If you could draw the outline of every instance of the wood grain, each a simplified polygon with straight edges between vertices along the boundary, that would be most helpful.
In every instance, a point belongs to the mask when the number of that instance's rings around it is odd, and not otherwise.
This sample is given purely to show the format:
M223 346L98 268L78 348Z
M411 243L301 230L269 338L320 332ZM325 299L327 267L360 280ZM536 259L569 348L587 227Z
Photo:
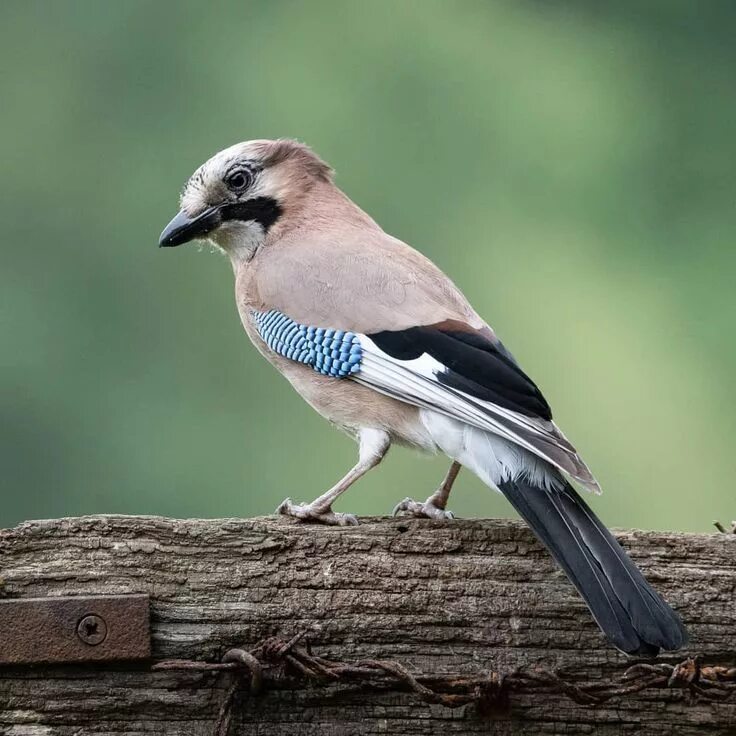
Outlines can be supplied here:
M29 522L0 533L0 595L15 597L149 593L152 597L153 658L217 659L231 646L251 647L268 635L290 636L308 627L314 651L336 659L391 658L424 673L474 673L536 664L564 671L575 681L618 677L632 661L607 645L572 586L521 522L502 520L457 520L449 522L365 518L359 527L337 528L310 526L272 517L243 520L175 520L152 517L104 516ZM340 684L327 688L299 685L240 699L232 733L258 735L339 736L391 734L695 734L736 734L736 703L696 702L682 690L650 690L591 709L557 695L510 693L510 709L487 716L471 705L455 710L423 704L407 692L367 692ZM78 736L82 734L168 734L209 736L230 675L150 671L150 662L134 664L0 668L0 734L11 736ZM697 535L633 531L618 536L651 581L681 614L691 633L690 653L703 653L708 661L736 665L736 534ZM679 652L664 661L679 662L685 655Z

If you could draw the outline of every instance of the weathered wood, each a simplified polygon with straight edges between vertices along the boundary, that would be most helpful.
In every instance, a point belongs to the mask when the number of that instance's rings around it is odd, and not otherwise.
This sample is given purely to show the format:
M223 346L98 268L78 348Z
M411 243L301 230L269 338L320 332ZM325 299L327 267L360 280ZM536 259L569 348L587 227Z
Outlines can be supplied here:
M356 528L314 527L274 518L212 521L110 516L30 522L0 533L0 595L15 597L139 593L153 596L153 658L218 659L231 645L251 646L270 634L290 635L311 626L313 649L337 659L390 658L427 673L472 673L535 664L565 669L571 678L606 680L621 674L630 661L607 645L572 587L522 523L496 520L444 522L366 519ZM650 690L589 709L558 695L511 693L510 711L482 716L473 705L457 710L425 705L409 693L361 691L353 687L275 689L239 701L233 734L349 736L355 734L670 734L736 734L736 703L696 702L681 690ZM102 734L209 735L230 675L149 671L149 663L115 665L0 668L0 733L15 736ZM692 634L689 651L723 663L736 664L736 536L627 532L618 536L650 579L682 615ZM665 658L672 663L684 658L679 654Z

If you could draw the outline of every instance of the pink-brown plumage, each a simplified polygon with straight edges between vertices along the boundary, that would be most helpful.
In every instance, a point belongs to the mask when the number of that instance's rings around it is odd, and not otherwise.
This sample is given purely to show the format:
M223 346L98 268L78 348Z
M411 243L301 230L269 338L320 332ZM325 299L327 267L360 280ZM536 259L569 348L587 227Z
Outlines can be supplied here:
M182 193L181 211L161 236L160 245L177 245L199 236L209 239L229 256L235 275L235 299L245 330L253 343L317 412L355 437L359 444L359 461L340 481L310 504L295 504L288 498L278 510L299 519L334 524L358 523L354 516L333 512L332 503L364 474L379 463L393 442L447 454L454 462L441 487L422 504L407 498L396 508L407 513L439 519L452 517L444 507L461 464L469 468L490 486L502 491L556 558L585 599L598 623L615 645L627 652L646 654L680 647L688 637L675 613L662 600L569 483L569 478L596 492L600 489L590 470L555 424L545 398L453 282L425 256L387 233L335 185L331 168L305 146L296 142L261 140L238 144L217 154L197 170ZM323 345L324 329L329 330L329 346ZM339 371L331 372L332 361L339 361Z

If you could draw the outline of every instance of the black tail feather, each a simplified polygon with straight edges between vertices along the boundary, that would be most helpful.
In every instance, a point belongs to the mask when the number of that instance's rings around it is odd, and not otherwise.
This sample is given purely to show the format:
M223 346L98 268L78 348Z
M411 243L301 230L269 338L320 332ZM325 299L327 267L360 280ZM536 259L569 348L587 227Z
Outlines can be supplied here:
M533 530L568 576L586 602L601 629L616 647L629 654L656 655L660 649L673 650L681 648L687 641L687 633L678 616L653 589L620 545L569 483L558 489L547 490L518 479L500 484L500 489Z

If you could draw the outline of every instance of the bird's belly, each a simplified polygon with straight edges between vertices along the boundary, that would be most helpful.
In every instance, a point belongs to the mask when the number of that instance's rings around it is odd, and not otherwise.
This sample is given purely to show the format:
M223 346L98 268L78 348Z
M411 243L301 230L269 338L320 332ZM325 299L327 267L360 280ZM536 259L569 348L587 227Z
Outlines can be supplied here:
M334 378L321 375L308 367L287 361L287 365L277 366L296 390L314 409L331 422L354 436L361 427L387 431L393 441L432 452L436 451L436 446L420 417L418 408L375 391L348 378Z
M245 329L254 345L287 379L299 394L319 413L329 421L354 436L362 428L382 429L389 433L392 441L434 453L438 448L420 417L418 407L392 398L360 384L350 378L337 378L320 374L310 366L286 358L272 351L261 338L254 324L247 317L243 322Z

